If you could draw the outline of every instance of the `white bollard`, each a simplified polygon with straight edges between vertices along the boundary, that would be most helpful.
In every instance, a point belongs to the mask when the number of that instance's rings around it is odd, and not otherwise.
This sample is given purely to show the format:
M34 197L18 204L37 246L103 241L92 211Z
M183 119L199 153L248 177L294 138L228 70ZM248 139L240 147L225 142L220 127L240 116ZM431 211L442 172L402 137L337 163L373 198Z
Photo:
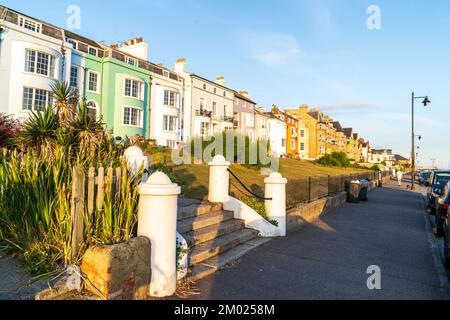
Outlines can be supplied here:
M138 235L148 237L151 242L151 280L149 292L151 296L160 297L166 297L171 296L176 292L177 276L176 264L177 212L177 200L178 196L181 192L181 188L177 185L171 182L168 176L161 172L157 172L149 177L146 183L142 183L139 187L140 198L139 202L138 223Z
M269 220L274 220L278 222L278 227L280 230L280 236L286 236L286 189L287 179L283 178L279 173L274 172L268 177L264 180L265 184L265 198L270 198L273 200L266 200L265 203L267 214Z
M127 148L124 153L125 159L126 157L127 165L128 167L131 172L131 175L134 175L143 165L146 170L149 166L149 162L148 158L140 148L136 146L132 146L132 147ZM143 181L146 181L148 177L148 173L145 173Z
M227 162L223 155L216 155L213 159L213 161L208 164L210 168L209 173L209 194L208 198L209 202L216 203L221 203L229 201L229 174L228 169L231 164Z

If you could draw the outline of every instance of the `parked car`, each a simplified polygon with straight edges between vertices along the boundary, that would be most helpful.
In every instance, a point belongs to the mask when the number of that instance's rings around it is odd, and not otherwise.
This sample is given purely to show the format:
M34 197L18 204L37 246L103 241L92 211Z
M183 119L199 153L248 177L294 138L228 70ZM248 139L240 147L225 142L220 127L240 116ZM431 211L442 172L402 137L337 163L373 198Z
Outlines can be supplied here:
M440 237L444 236L444 228L445 222L450 204L450 181L444 187L440 193L438 197L435 198L435 203L434 207L436 208L435 211L436 233L436 236Z
M432 172L430 171L424 171L419 174L418 181L420 184L424 185L427 180L428 182L428 178L429 179Z
M444 263L447 268L450 268L450 207L444 217L444 223L443 227L444 235ZM450 191L449 185L447 187L447 193L449 189Z
M427 192L427 206L430 214L434 215L436 210L435 203L435 199L440 196L442 192L445 185L449 182L450 178L450 170L436 170L431 173L428 181L424 185L428 187Z

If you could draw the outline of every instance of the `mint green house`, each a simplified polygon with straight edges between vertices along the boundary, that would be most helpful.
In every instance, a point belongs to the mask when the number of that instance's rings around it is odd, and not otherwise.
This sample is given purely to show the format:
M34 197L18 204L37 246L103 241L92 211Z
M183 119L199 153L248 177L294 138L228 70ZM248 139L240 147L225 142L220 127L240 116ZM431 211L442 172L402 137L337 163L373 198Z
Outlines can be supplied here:
M112 129L115 136L130 137L137 135L149 138L150 92L151 77L150 72L138 66L139 61L116 51L108 50L102 61L102 108L101 112L108 129Z
M105 123L106 129L112 130L114 137L132 137L137 135L149 138L150 132L149 128L150 102L151 64L119 51L73 33L69 31L65 31L66 42L70 43L75 49L71 51L70 68L70 85L78 89L79 96L86 99L89 114L93 117L100 119Z

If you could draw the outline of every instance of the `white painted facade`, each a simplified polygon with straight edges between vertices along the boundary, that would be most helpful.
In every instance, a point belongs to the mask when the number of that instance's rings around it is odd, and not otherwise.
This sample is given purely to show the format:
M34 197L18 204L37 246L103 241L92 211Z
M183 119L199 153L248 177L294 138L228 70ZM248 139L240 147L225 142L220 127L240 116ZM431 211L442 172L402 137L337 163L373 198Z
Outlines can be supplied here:
M150 117L150 138L156 140L157 145L177 149L181 140L182 109L184 97L183 87L185 81L172 79L169 75L170 71L161 65L157 66L162 70L162 75L151 71L150 108L151 108ZM148 44L140 39L132 39L127 44L117 48L119 50L132 55L143 60L148 60Z
M70 76L71 56L71 46L66 43L63 44L66 51L65 65L70 67L65 68L64 75L61 75L62 63L62 58L61 49L62 41L39 32L26 29L20 26L4 20L0 20L0 26L2 29L0 36L0 112L10 114L17 119L28 118L30 111L24 108L24 87L33 89L32 104L34 109L36 89L41 90L50 91L50 85L54 80L69 81ZM34 65L34 72L27 72L25 66L25 56L28 49L54 58L54 69L50 75L50 68L47 75L37 73L37 64ZM42 26L40 22L35 22ZM29 21L35 21L28 18Z
M215 83L211 81L187 72L185 59L179 59L176 64L174 70L178 74L185 79L184 93L183 128L183 142L187 142L197 136L201 136L208 137L226 130L233 128L233 121L234 91L224 86L224 79L219 77Z
M272 154L278 157L286 156L286 148L287 130L286 123L275 117L269 117L268 122L268 136L270 140L270 146Z

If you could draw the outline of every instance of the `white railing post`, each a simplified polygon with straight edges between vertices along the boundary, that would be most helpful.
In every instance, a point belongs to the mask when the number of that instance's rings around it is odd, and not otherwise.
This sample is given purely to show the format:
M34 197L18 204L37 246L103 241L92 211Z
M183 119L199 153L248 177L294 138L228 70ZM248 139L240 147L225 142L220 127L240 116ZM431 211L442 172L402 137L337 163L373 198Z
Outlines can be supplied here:
M131 146L125 150L124 155L127 162L128 169L131 171L131 175L133 175L144 165L144 169L148 169L149 165L149 161L148 158L140 148L136 146ZM144 176L143 181L146 181L148 177L148 173L145 173Z
M149 292L151 296L160 297L166 297L171 296L176 292L177 276L176 264L177 214L177 200L181 190L179 186L171 182L168 176L161 172L157 172L149 177L146 183L142 183L139 187L140 198L139 202L138 223L138 235L148 237L151 242L151 280Z
M216 155L213 159L213 161L208 164L210 168L209 171L209 194L208 198L209 202L216 203L223 203L229 201L229 174L228 169L231 164L227 162L224 156L220 155Z
M278 227L280 230L280 236L286 236L286 189L287 179L283 178L280 174L274 172L268 177L264 180L265 186L265 198L270 199L265 201L265 205L268 219L270 220L274 220L278 222Z

